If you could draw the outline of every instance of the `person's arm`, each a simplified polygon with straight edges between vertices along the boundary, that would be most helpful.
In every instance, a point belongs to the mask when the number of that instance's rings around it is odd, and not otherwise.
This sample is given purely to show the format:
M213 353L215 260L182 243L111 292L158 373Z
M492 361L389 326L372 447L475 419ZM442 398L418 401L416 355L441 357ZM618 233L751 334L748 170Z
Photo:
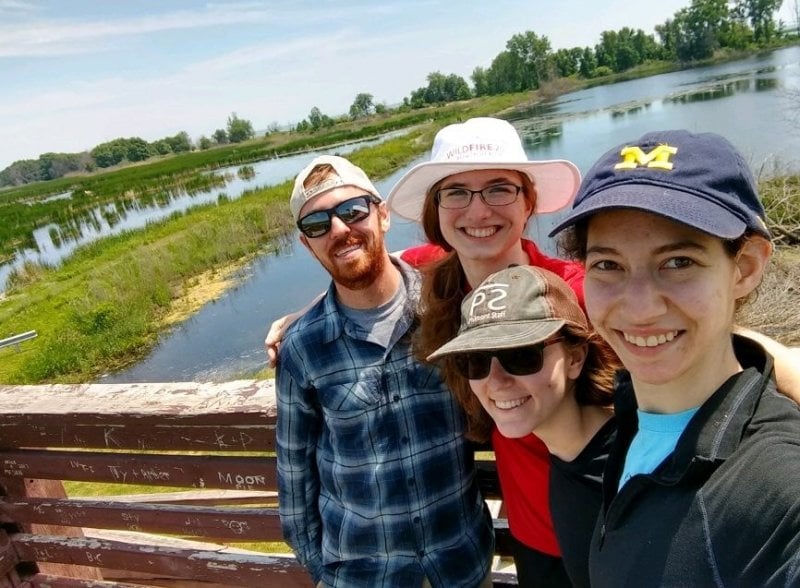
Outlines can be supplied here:
M774 359L774 366L777 386L779 391L800 405L800 348L789 348L769 337L763 334L744 327L737 327L736 332L761 344L764 348Z
M295 553L298 560L309 571L315 585L320 582L322 575L322 522L318 507L320 483L317 473L315 452L316 438L319 434L322 418L312 398L315 390L304 389L292 374L295 367L292 358L288 358L278 369L276 376L277 407L276 445L280 519L284 537Z
M277 364L278 353L285 331L297 320L301 317L326 294L322 292L315 297L312 301L299 310L288 314L272 322L265 338L264 345L269 367L275 368Z

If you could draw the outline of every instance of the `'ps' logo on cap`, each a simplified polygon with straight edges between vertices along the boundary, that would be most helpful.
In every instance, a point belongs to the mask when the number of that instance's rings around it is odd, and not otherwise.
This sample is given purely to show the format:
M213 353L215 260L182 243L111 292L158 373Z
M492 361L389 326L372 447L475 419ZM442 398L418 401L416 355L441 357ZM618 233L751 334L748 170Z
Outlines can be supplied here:
M508 294L508 284L500 283L492 283L480 287L475 290L470 306L469 311L468 323L472 323L490 318L500 318L504 315L507 308L506 301Z
M677 153L678 148L664 144L657 146L649 152L644 152L639 146L629 147L625 147L619 152L623 160L614 166L614 170L626 170L635 169L641 166L649 168L665 170L672 170L674 165L670 160L671 156Z

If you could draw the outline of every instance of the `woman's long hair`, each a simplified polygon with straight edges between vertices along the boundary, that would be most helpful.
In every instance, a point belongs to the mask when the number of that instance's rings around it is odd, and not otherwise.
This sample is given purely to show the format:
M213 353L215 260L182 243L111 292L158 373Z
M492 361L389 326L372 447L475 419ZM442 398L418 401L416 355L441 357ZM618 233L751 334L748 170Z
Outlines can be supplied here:
M587 345L586 357L581 372L574 385L574 392L576 401L579 405L610 406L612 402L616 372L622 368L622 364L610 346L593 330L569 324L563 327L560 332L565 337L565 345L572 347Z
M422 268L423 276L421 298L421 323L417 330L414 345L415 354L420 361L426 361L427 356L456 336L460 325L461 315L461 303L470 289L458 258L454 251L450 251L445 258ZM446 356L439 363L444 381L466 413L467 419L466 437L477 442L485 442L489 440L492 427L492 420L482 407L479 401L472 392L468 380L459 373L452 358Z

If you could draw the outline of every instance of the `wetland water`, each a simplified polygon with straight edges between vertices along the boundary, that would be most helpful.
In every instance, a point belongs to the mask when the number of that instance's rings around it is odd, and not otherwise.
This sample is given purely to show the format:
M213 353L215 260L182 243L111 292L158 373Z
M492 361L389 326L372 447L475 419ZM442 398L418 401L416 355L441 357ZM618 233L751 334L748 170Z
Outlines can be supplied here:
M568 94L553 102L516 116L512 121L523 136L529 157L538 159L561 158L573 160L584 173L593 161L609 147L650 130L673 128L715 132L725 135L745 154L756 172L767 176L782 173L800 173L800 106L791 95L800 91L800 47L794 47L736 62L662 75ZM263 339L268 322L307 302L327 285L328 277L297 241L290 241L275 255L262 256L244 269L237 286L165 335L150 355L135 366L103 378L101 382L168 381L216 381L242 377L264 367ZM400 249L420 241L421 233L416 224L394 217L387 241L391 250ZM531 236L551 253L554 246L543 237L558 219L558 215L548 215L531 224ZM415 162L375 185L384 194ZM314 155L298 156L295 169L287 170L288 177L300 170Z

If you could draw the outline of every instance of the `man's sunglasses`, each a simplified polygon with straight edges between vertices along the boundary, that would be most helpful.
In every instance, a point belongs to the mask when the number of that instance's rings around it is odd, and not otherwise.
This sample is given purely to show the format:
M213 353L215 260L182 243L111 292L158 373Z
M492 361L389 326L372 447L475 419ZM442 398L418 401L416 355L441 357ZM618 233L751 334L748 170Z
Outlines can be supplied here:
M297 227L306 237L313 238L324 236L331 228L334 215L347 225L355 223L367 218L370 214L370 203L378 204L382 201L373 195L367 194L352 198L340 203L336 206L328 209L311 212L297 221Z
M544 351L546 347L563 339L563 337L557 337L537 344L515 348L463 353L454 355L457 370L466 378L476 380L485 378L489 375L492 357L496 357L505 371L514 376L523 376L537 373L542 369L544 361Z

